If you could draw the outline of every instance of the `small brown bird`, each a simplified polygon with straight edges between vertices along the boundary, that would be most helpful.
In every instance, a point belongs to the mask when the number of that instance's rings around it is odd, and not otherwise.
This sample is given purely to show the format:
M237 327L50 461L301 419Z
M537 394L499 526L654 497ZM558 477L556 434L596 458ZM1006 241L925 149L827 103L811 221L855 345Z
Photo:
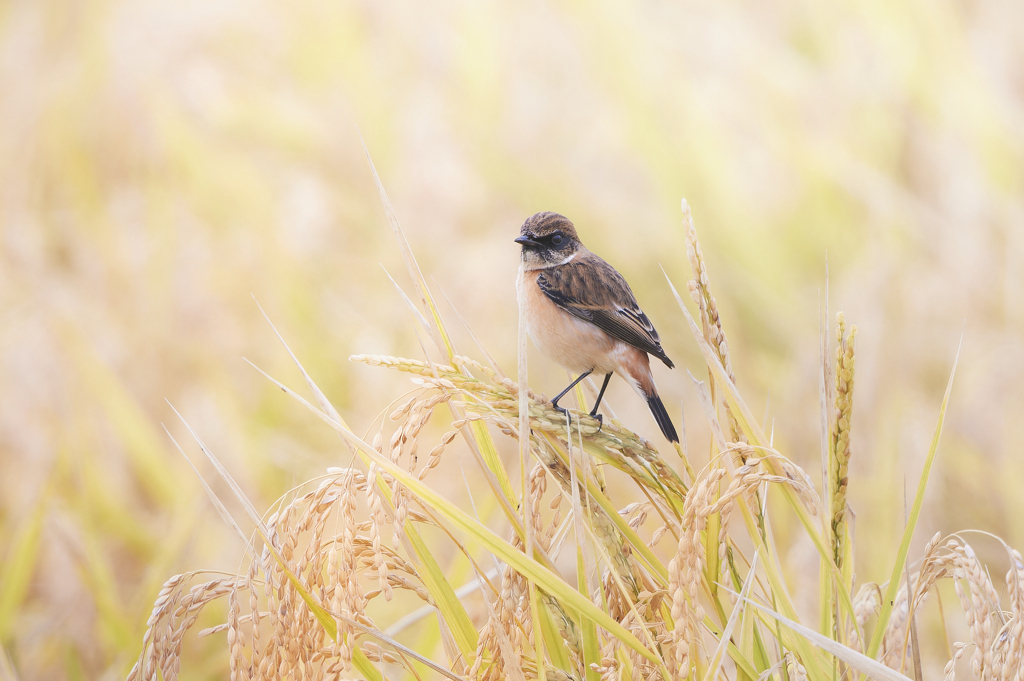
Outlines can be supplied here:
M552 400L552 406L561 413L568 414L557 402L580 381L594 371L606 376L590 416L602 420L597 410L613 373L618 373L645 399L664 436L673 443L680 440L657 391L650 368L649 353L661 360L670 368L675 367L662 348L658 334L638 304L627 282L612 266L586 248L579 239L572 222L561 214L543 211L527 219L516 242L522 245L522 259L517 282L518 296L525 301L525 318L529 336L540 349L565 368L581 375Z

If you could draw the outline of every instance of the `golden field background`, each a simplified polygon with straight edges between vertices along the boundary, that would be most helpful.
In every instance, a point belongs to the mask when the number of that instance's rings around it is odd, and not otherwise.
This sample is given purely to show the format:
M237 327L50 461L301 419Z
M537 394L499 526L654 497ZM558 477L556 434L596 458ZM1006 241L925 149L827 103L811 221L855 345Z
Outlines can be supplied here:
M914 490L961 333L965 336L954 392L916 548L935 532L982 529L1024 546L1024 119L1024 4L1012 0L722 3L180 1L0 2L0 642L22 679L122 679L137 655L153 599L167 576L200 567L236 571L243 553L160 424L194 457L198 451L166 401L173 404L228 466L259 509L340 459L340 443L242 360L246 358L293 387L302 380L257 307L256 299L350 425L368 432L408 386L406 378L346 361L354 352L422 357L414 323L387 275L409 283L360 146L359 127L423 269L507 371L513 372L516 345L515 236L527 215L553 209L574 219L585 242L626 275L680 368L656 373L666 404L683 406L694 461L706 461L707 434L685 366L698 366L697 351L658 265L682 288L689 275L678 203L685 195L693 210L743 395L765 410L776 447L817 476L820 457L819 326L828 269L829 305L859 326L850 497L856 515L857 582L886 580L902 529L905 489ZM222 638L195 642L189 678L223 678L226 667ZM652 437L658 432L642 404L618 381L610 398L626 424ZM531 386L551 395L565 384L565 373L531 350ZM452 309L445 310L461 352L480 356ZM971 534L999 582L1002 550ZM810 549L792 541L793 589ZM946 647L942 630L925 629L940 669ZM459 478L455 456L441 463Z

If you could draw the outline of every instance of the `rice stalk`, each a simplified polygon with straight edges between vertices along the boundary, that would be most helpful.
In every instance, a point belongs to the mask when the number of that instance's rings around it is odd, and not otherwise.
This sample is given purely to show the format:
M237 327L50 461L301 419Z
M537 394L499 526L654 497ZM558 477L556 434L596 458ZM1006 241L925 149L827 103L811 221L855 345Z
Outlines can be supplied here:
M356 657L394 670L413 670L407 653L366 631L379 631L372 611L400 591L430 605L434 599L412 562L403 557L397 524L414 525L433 521L417 507L425 501L408 485L431 478L469 421L480 420L518 437L518 386L490 372L474 377L455 367L382 356L357 356L359 360L408 372L419 382L419 390L390 414L398 427L388 439L376 433L373 448L381 458L365 473L353 468L334 469L314 488L282 503L265 521L268 543L240 576L217 579L190 590L183 576L168 581L158 598L140 658L129 679L178 678L182 639L204 605L223 597L227 602L226 623L203 633L227 635L228 666L232 679L278 678L291 674L317 679L352 673ZM612 421L599 431L580 419L584 451L602 451L605 460L641 483L651 496L610 514L592 503L587 526L599 542L602 571L595 599L604 599L606 612L637 639L665 653L671 679L696 678L711 661L710 646L718 647L714 613L741 606L731 599L716 602L705 566L708 518L723 519L714 537L717 546L738 550L733 534L760 530L731 523L733 503L745 504L762 485L789 487L810 511L821 504L808 474L777 452L734 442L739 468L706 467L688 489L646 441ZM952 578L970 627L972 644L971 666L985 678L1016 678L1021 648L1019 611L1024 600L1024 570L1018 554L1007 548L1012 566L1006 577L1011 613L1001 622L997 592L967 543L930 541L920 566L898 594L884 639L883 660L893 669L903 665L907 619L941 578ZM487 617L480 626L476 652L462 667L467 679L495 679L537 674L532 642L539 624L529 606L530 573L505 564ZM583 476L574 490L567 462L566 431L546 402L527 391L532 450L540 459L528 474L530 506L526 512L541 556L551 550L564 522L560 510L567 495L598 500L596 481ZM628 673L634 678L664 678L663 668L605 631L596 661L585 666L579 622L558 588L547 586L540 599L564 642L564 662L554 666L548 656L542 663L549 678L615 677ZM648 536L650 545L670 533L677 538L673 554L661 574L623 533L642 533L653 516L660 521ZM464 404L465 418L453 421L426 457L417 457L431 413L450 400ZM854 601L855 620L846 633L855 651L863 646L859 633L878 611L879 589L865 585ZM805 655L789 648L789 634L781 640L789 678L817 678ZM334 628L329 636L288 572L332 615ZM728 649L732 664L722 665L718 673L727 679L736 668L759 669L737 649ZM405 511L388 514L378 479L396 496L405 495ZM774 593L755 581L752 597L770 599ZM514 531L507 540L522 555L522 538ZM777 636L771 627L754 625L760 636ZM464 663L448 660L452 671Z
M730 381L735 385L735 379L728 347L716 302L709 289L709 278L688 202L684 198L681 203L687 248L687 254L694 277L689 282L689 290L692 298L698 306L702 329L705 338L715 351ZM728 405L725 406L730 426L731 440L735 442L746 442L746 439Z

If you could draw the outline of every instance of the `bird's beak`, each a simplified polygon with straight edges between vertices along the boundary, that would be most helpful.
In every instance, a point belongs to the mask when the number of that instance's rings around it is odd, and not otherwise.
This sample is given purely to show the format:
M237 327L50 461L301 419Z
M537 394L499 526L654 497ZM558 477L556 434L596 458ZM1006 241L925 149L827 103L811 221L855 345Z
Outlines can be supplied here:
M520 244L525 247L536 247L541 245L540 243L534 240L530 236L524 235L516 238L514 241Z

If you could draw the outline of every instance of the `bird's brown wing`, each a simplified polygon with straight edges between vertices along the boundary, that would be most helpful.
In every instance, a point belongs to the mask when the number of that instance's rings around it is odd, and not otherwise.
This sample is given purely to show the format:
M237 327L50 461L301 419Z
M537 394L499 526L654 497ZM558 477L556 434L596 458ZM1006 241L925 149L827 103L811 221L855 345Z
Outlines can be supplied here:
M545 269L538 275L537 283L546 296L562 309L578 318L594 324L613 337L659 358L670 368L674 366L663 350L657 331L639 306L627 282L611 265L589 252L586 256L565 264Z

